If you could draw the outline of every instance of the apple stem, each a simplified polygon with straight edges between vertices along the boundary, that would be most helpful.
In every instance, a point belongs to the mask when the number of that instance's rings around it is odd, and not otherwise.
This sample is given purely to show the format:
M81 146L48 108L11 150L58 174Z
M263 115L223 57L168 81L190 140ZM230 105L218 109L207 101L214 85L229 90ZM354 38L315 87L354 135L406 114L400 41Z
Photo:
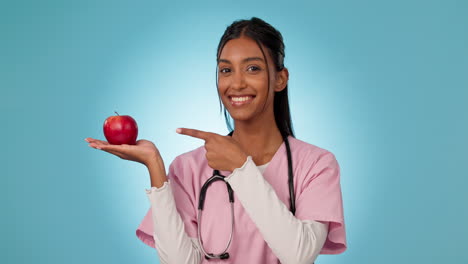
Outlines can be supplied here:
M115 110L114 112L118 115L119 115Z

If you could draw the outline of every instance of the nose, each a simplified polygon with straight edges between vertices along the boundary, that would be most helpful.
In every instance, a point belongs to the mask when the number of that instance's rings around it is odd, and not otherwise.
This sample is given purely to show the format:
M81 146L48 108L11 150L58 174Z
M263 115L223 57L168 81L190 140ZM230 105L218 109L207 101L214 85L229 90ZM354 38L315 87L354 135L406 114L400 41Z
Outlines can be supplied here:
M246 88L246 82L244 74L240 71L236 71L232 76L231 87L233 89L239 90L245 88Z

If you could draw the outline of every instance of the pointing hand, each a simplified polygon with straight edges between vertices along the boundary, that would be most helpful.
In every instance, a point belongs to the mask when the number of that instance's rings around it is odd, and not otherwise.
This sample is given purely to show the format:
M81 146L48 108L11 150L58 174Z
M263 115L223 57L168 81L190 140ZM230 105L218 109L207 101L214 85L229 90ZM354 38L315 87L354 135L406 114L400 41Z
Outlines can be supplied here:
M210 132L207 132L199 130L186 128L178 128L176 131L177 133L201 139L205 141L206 156L208 164L211 168L222 171L231 171L242 166L247 159L247 154L243 150L239 143L230 136L225 136Z

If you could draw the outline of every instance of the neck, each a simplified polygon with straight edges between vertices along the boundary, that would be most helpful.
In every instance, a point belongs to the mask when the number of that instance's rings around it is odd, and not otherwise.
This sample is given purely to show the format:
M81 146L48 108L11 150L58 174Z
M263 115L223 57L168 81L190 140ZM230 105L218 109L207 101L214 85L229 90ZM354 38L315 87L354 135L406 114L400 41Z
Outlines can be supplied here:
M283 142L282 136L277 126L273 114L270 119L260 122L256 121L252 122L235 120L235 129L232 136L241 146L247 155L251 156L256 165L262 165L269 162Z

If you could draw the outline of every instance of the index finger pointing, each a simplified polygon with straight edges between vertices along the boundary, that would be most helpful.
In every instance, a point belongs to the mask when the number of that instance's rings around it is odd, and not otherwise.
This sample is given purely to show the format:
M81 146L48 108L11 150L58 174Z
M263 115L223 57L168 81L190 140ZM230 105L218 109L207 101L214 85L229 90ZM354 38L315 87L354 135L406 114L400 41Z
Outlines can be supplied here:
M177 133L194 137L206 140L210 137L212 133L194 129L184 128L177 128L176 131Z

